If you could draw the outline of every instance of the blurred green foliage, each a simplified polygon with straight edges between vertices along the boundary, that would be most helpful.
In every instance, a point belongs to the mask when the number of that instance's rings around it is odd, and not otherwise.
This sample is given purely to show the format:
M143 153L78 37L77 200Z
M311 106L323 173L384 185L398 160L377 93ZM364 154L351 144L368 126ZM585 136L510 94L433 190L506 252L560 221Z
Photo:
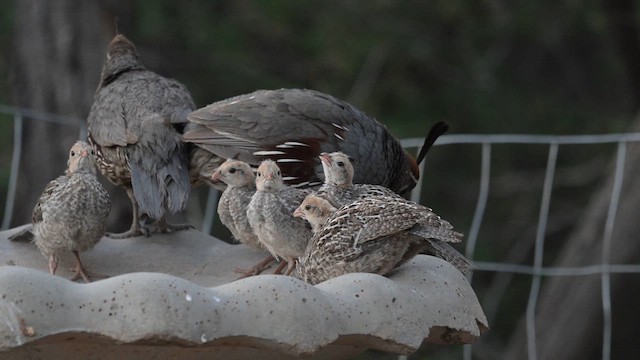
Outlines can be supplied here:
M153 55L142 56L151 68L171 75L186 83L200 106L221 99L260 88L309 87L349 100L386 124L400 137L425 133L428 125L437 120L448 120L452 125L452 132L579 133L623 131L636 105L625 77L625 69L612 42L607 16L599 2L587 1L532 2L406 1L195 1L184 3L169 1L136 1L131 22L120 27L144 51ZM353 89L360 75L369 80L365 96L354 96ZM366 74L368 60L378 61L373 70Z
M400 137L426 133L428 125L437 120L448 120L452 125L452 132L514 133L579 133L623 131L636 103L625 77L626 71L612 39L608 18L600 2L586 1L531 2L527 1L498 2L494 1L340 1L217 1L193 0L188 2L139 0L122 7L124 14L118 14L118 5L112 5L115 15L121 18L118 28L137 44L148 67L184 82L193 93L198 106L259 88L304 87L316 89L349 100L386 124ZM4 3L0 18L3 29L11 28L12 18L11 3ZM354 94L354 85L361 76L368 81L364 96ZM11 32L0 33L0 49L10 50ZM1 56L0 71L7 78L9 56ZM4 82L0 87L0 102L9 103L8 90ZM368 60L375 63L367 73Z

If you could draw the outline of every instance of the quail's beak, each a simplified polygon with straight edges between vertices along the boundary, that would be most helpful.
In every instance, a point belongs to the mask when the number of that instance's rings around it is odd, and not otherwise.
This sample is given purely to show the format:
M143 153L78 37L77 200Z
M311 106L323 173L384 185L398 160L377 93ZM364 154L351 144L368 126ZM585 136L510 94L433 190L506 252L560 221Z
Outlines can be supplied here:
M331 157L329 153L324 152L322 153L321 153L319 157L321 161L327 165L330 165L331 163Z
M294 211L293 215L294 217L303 218L304 218L304 214L302 210L302 206L300 206Z
M92 165L91 159L89 156L89 152L86 150L80 150L78 153L78 157L72 161L74 163L73 167L75 172L79 169L87 169L93 166Z
M214 171L214 172L211 177L211 181L214 183L218 183L221 182L221 173L218 171Z
M269 172L265 172L264 177L265 181L269 180L273 181L274 179L274 174Z

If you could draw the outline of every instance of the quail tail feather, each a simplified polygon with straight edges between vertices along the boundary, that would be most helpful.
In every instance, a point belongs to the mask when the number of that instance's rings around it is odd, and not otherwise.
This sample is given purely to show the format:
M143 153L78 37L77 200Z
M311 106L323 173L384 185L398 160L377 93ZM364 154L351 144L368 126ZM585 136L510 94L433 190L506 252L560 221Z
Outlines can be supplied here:
M145 213L154 219L159 220L165 213L165 206L172 213L183 211L186 207L190 190L188 169L180 162L180 153L174 153L172 161L162 164L160 168L156 170L145 167L142 161L130 161L131 177L131 181L136 200L140 209L141 213Z
M450 245L447 243L431 239L428 239L429 245L427 252L432 252L436 256L450 263L456 267L462 274L467 275L471 274L473 268L469 261L463 255Z
M461 242L464 235L462 233L449 229L438 226L431 226L423 224L417 224L409 230L410 233L424 238L431 239L435 239L444 242L448 242L457 243Z

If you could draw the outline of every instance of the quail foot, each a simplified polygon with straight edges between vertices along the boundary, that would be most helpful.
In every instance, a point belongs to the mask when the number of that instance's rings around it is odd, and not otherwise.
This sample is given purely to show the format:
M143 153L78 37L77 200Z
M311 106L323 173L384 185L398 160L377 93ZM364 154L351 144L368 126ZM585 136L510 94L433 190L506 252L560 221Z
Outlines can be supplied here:
M76 260L73 281L81 277L86 283L91 281L80 259L79 253L94 247L104 234L106 221L111 207L111 202L108 194L96 178L96 166L92 148L85 142L79 141L72 146L69 154L68 165L65 175L60 176L48 184L37 202L32 215L34 241L41 253L48 258L49 272L54 276L57 269L60 254L64 252L72 252Z
M252 198L247 211L249 222L260 242L275 258L284 260L276 271L276 273L284 266L285 260L288 265L285 274L290 274L295 266L295 260L304 253L307 243L312 236L310 226L302 219L296 218L292 215L296 208L311 191L293 188L284 185L280 168L273 160L264 160L258 168L256 175L256 191Z

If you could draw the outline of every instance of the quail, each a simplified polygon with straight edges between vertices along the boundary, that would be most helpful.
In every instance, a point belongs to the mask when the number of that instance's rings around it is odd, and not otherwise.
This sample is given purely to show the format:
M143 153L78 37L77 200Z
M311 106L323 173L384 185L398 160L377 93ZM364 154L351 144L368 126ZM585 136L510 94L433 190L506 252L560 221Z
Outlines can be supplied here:
M249 204L247 214L251 227L264 247L277 259L281 258L284 260L275 272L279 272L286 261L288 265L285 274L290 274L295 266L295 260L303 255L308 241L312 235L310 227L303 219L296 218L292 215L296 208L310 192L310 190L298 189L284 185L281 172L277 164L271 160L264 160L258 168L256 175L256 191Z
M389 196L399 196L393 191L380 185L362 184L353 184L354 172L354 168L350 159L347 155L341 152L326 153L322 152L320 156L325 178L324 184L317 190L316 195L327 199L334 207L339 208L358 199L376 195Z
M257 236L253 233L247 217L247 209L252 197L256 190L255 183L255 177L253 171L248 164L237 160L228 159L217 168L212 176L212 183L222 182L228 186L221 195L218 202L218 213L221 223L228 228L231 233L236 240L251 247L258 248L260 247Z
M181 139L181 133L187 121L187 115L196 107L187 89L177 81L165 78L145 68L133 43L120 33L110 42L100 81L88 118L89 141L95 151L99 170L111 182L124 188L132 203L133 217L130 230L120 234L109 234L116 239L156 232L168 232L188 228L189 226L167 224L165 217L167 213L175 213L185 209L190 191L190 185L187 150ZM144 215L154 222L149 226L140 225Z
M455 231L449 223L438 216L430 209L399 197L373 196L357 200L337 210L326 198L309 195L295 211L294 215L305 219L311 223L314 229L314 233L303 256L298 259L295 276L312 284L316 284L334 277L354 272L366 272L384 275L419 252L415 250L423 247L418 243L427 243L434 240L441 242L461 242L462 234Z
M255 180L255 176L251 167L247 164L238 160L228 159L215 170L212 175L212 183L216 183L221 182L227 185L225 189L220 197L217 208L220 221L223 225L229 229L235 239L240 242L253 248L264 250L264 246L259 242L258 238L254 233L247 216L247 210L253 195L256 191ZM274 259L270 254L267 258L249 270L237 269L237 271L242 273L247 276L252 275L256 275L263 271Z
M277 162L282 171L284 180L287 184L298 187L311 187L322 184L322 169L318 156L323 152L343 151L353 157L356 169L354 182L361 183L380 184L400 194L408 193L415 185L419 176L418 162L404 150L398 140L379 122L353 106L328 94L306 89L280 89L276 90L261 90L216 102L191 113L183 138L185 142L195 144L190 156L190 166L193 173L202 172L206 178L213 167L207 163L213 162L217 166L227 158L234 157L256 167L263 160L268 158ZM443 123L436 123L426 138L418 159L422 159L437 137L446 131L447 125Z
M60 254L69 251L73 253L76 259L75 274L72 281L81 277L87 282L91 281L80 259L79 252L85 251L94 247L104 234L106 223L111 207L111 202L108 194L96 177L96 167L93 150L86 142L78 141L71 148L65 174L49 182L39 199L34 209L32 217L34 238L35 243L43 255L48 258L49 272L54 276L56 271Z
M325 199L331 203L333 207L339 208L359 199L365 199L374 196L384 196L389 197L401 202L405 200L398 195L388 189L378 185L364 184L352 184L353 168L347 155L340 152L335 152L330 154L324 153L320 155L325 175L325 184L314 194ZM436 256L446 260L454 265L463 273L467 274L471 272L471 266L466 258L450 245L443 241L431 238L427 236L428 242L412 242L407 254L408 258L422 252ZM419 226L411 230L415 235L419 235ZM458 242L454 239L451 239L452 242Z

